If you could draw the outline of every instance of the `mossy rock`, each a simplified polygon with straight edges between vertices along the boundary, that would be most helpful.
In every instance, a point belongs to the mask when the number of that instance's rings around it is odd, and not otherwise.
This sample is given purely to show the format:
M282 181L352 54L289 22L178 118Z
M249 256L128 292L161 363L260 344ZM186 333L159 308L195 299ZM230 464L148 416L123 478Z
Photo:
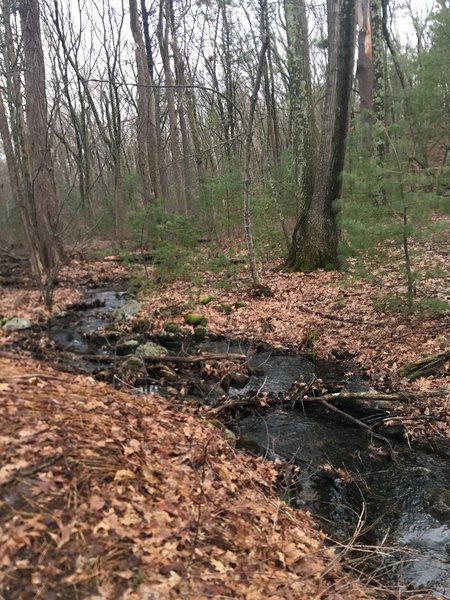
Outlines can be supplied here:
M232 313L232 309L231 305L224 303L217 305L216 310L219 312L221 312L227 315L229 315Z
M238 449L245 450L254 454L261 454L261 448L259 444L254 440L248 436L242 436L236 440L236 446Z
M164 331L171 334L179 334L181 330L180 326L175 323L171 321L169 321L165 323L164 327Z
M151 328L151 323L149 319L147 318L141 318L143 319L139 319L133 323L132 327L132 331L135 333L146 333L150 332Z
M215 428L219 429L222 435L228 442L232 447L236 447L237 442L237 438L235 434L230 430L225 427L218 419L212 419L208 421L208 425Z
M211 296L207 295L209 296L200 297L198 301L199 301L200 304L205 305L209 304L214 298L215 297Z
M206 336L207 332L206 328L202 325L198 325L194 327L194 338L198 341L204 340Z
M234 304L234 308L237 309L246 307L246 303L241 301L236 301Z
M127 340L117 345L116 350L116 354L119 356L124 356L128 355L133 354L139 346L139 342L138 340L130 339L132 340Z
M207 319L202 315L197 313L189 313L185 315L184 319L185 323L194 327L201 325L202 326L206 327L207 323Z
M136 356L144 358L151 358L155 357L164 356L168 354L168 350L162 346L153 342L148 342L139 346L136 350Z

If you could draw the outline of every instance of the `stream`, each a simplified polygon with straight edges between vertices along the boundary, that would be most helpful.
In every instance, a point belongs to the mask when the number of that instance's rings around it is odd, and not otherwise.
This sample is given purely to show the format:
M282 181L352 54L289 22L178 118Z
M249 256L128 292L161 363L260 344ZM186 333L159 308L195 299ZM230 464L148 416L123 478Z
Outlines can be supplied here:
M271 459L280 459L288 463L280 494L290 505L310 511L333 542L343 544L351 540L354 549L347 554L346 560L388 586L428 590L438 597L450 598L450 451L444 448L440 452L411 449L403 440L391 439L389 445L360 428L313 404L304 409L277 401L298 381L311 381L319 377L324 384L353 389L368 389L354 364L344 361L318 361L293 353L277 351L265 344L253 349L249 359L250 375L235 388L231 382L227 389L228 399L249 397L263 393L274 400L268 407L240 413L227 424L238 437L238 446ZM122 291L98 289L86 292L85 306L77 306L49 322L47 329L38 333L48 337L74 370L105 378L108 370L101 363L102 356L110 353L113 346L128 347L119 340L121 323L128 315L122 312L127 303L136 313L136 305ZM156 341L173 353L249 353L249 344L220 339L206 339L200 342L186 335L181 342L176 335L166 337L143 332L131 334L127 331L126 341L131 349L134 344ZM214 405L225 393L216 380L191 387L191 398ZM167 373L161 374L148 368L148 388L163 392L167 390ZM103 334L105 328L110 330L110 335ZM349 377L349 370L357 373Z

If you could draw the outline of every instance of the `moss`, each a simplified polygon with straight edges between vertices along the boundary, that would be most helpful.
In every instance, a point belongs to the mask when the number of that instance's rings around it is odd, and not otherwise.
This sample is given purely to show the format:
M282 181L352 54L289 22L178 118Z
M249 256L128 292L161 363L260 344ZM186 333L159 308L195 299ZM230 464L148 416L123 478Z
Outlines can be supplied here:
M143 318L136 321L135 321L132 327L132 331L135 333L148 333L151 329L151 323L149 319L147 318Z
M319 339L323 331L319 328L310 328L305 334L303 338L303 342L304 344L307 348L311 348L313 347L315 342Z
M207 320L203 315L196 313L188 313L184 318L185 323L194 327L199 325L206 326L207 324Z
M198 301L200 304L205 305L209 304L214 298L213 296L203 296L205 297L200 297Z
M232 309L231 305L225 303L217 305L216 310L225 314L228 315L232 313Z

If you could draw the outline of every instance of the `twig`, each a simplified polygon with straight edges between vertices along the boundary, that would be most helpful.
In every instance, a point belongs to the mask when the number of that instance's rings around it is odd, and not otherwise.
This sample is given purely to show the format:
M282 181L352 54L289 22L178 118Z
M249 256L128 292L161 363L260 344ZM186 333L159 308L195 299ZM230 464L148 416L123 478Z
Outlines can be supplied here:
M64 456L61 454L56 454L38 465L34 466L26 467L22 469L18 469L11 474L6 480L0 483L0 488L7 485L16 479L29 476L39 472L54 464Z
M67 384L67 380L53 375L38 373L32 373L30 374L24 374L12 376L0 376L0 381L11 381L25 379L31 379L36 378L43 379L60 381Z
M356 424L365 429L369 432L371 436L383 440L392 450L391 445L388 439L380 435L373 432L372 427L368 425L359 419L339 409L328 402L324 399L320 400L320 402L322 405L334 412L342 416L348 420Z

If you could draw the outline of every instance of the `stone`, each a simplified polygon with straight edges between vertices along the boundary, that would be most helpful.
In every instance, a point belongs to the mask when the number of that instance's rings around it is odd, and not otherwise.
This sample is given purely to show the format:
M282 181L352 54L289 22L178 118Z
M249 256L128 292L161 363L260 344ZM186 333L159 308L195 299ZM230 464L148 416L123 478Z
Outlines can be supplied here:
M116 349L116 354L120 356L124 356L129 355L135 353L136 350L139 346L139 341L131 339L123 342L117 345Z
M168 354L168 350L162 346L153 342L148 342L137 347L136 352L136 356L144 358L150 358L154 357L165 356Z
M181 330L180 326L175 323L171 321L168 321L164 326L164 331L171 334L179 334Z
M121 320L128 320L135 316L140 310L141 306L139 302L133 298L129 298L123 305L114 311L114 315L116 319Z
M205 305L206 305L211 302L214 298L215 297L211 296L207 295L209 296L200 297L198 301L199 301L200 304Z
M32 326L33 323L30 319L18 317L13 317L5 322L3 326L4 331L11 332L28 329Z
M230 387L235 387L233 388L241 389L245 387L249 382L251 378L251 376L245 373L239 372L235 371L237 372L231 372L230 375L230 381L229 383Z

